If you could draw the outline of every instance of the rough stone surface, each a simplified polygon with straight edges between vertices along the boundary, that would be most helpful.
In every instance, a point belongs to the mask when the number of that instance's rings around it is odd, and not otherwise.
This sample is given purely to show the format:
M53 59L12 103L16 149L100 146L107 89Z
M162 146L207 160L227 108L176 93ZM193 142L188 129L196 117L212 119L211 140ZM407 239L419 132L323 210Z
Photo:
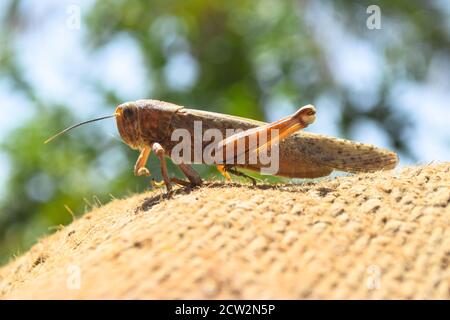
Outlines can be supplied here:
M171 200L164 198L160 189L121 200L116 200L81 217L63 229L41 240L27 252L0 269L0 298L53 298L72 299L109 298L196 299L243 298L247 299L284 298L290 299L321 298L395 299L427 298L450 299L450 162L404 169L401 173L385 172L341 177L295 185L261 185L256 188L244 185L213 183L191 191L179 189Z

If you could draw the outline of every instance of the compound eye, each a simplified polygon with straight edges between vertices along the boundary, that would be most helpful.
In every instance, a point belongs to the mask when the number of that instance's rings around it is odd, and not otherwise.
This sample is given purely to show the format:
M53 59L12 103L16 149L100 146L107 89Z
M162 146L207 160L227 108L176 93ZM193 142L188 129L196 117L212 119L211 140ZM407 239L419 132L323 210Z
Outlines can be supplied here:
M133 111L129 108L124 108L123 112L123 116L126 118L129 118L133 116Z

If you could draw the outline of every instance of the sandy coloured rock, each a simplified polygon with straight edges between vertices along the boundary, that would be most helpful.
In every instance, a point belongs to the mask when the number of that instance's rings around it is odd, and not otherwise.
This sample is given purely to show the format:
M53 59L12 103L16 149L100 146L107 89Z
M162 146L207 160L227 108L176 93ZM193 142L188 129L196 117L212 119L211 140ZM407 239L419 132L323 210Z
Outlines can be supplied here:
M450 162L406 169L399 173L384 172L326 179L321 181L294 185L261 185L255 188L236 184L212 183L191 191L178 191L173 199L164 199L160 189L113 202L86 214L61 230L41 240L27 252L0 269L0 298L52 298L75 299L104 298L244 298L249 299L272 298L300 299L305 298L427 298L450 299Z

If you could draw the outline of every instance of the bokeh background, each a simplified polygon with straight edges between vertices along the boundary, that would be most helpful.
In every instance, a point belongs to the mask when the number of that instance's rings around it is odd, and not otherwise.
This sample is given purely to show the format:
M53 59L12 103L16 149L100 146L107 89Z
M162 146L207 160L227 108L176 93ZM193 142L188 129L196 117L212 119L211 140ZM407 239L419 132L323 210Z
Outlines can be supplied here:
M55 230L95 206L149 188L149 179L133 177L132 170L137 154L121 142L113 120L101 122L78 130L47 145L42 142L51 135L74 122L112 113L118 103L144 98L160 99L191 107L270 121L292 113L299 106L311 103L318 108L318 120L308 131L354 139L395 150L400 154L402 165L450 160L450 2L446 0L422 1L405 0L367 1L316 1L264 0L214 1L210 0L96 1L21 1L1 0L0 8L0 264L34 244L38 238ZM381 11L381 29L368 29L368 5L378 5ZM215 168L197 167L205 177L215 177ZM152 156L149 169L160 179L155 160ZM181 174L171 165L172 174Z

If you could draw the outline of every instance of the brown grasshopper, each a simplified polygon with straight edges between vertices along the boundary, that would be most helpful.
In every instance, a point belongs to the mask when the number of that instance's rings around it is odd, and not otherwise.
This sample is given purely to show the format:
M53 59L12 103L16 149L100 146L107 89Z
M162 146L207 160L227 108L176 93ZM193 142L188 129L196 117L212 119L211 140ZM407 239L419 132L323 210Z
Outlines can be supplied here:
M195 123L200 122L205 130L214 129L226 136L227 129L240 129L241 131L216 142L214 151L221 156L214 163L222 174L229 180L229 173L249 178L255 183L254 179L235 169L238 168L259 170L264 166L260 160L249 162L252 153L259 154L263 149L273 153L272 146L278 145L278 170L274 175L295 178L315 178L328 175L334 170L356 173L392 169L398 164L398 157L396 153L370 145L306 132L296 132L314 122L316 112L314 107L310 105L301 108L294 114L272 123L266 123L245 118L217 113L190 109L174 104L156 100L140 100L119 105L113 115L82 122L64 130L46 141L46 143L60 135L81 125L95 121L115 117L119 133L126 144L141 152L133 169L136 176L150 176L150 172L145 166L152 149L160 161L160 168L166 188L170 193L172 182L183 185L200 185L202 181L201 177L189 164L194 162L195 153L194 146L200 144L200 150L205 150L212 141L195 138ZM177 129L183 129L193 137L191 157L177 164L189 181L169 177L164 157L171 155L178 142L172 139L172 134ZM236 146L242 142L243 146L244 161L236 161L239 154ZM270 134L271 138L262 141L262 137ZM251 146L250 139L257 142Z

